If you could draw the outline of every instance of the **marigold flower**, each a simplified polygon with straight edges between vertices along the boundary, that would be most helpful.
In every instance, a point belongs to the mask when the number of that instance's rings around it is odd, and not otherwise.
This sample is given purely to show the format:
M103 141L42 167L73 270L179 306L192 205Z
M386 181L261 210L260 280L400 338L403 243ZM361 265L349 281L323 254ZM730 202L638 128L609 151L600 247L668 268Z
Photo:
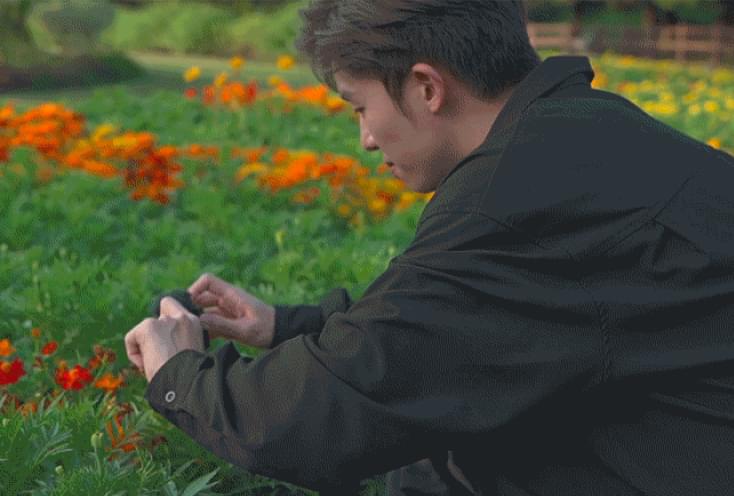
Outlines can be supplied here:
M9 339L5 338L5 339L0 340L0 356L9 356L15 352L16 350L12 345L11 341Z
M21 414L24 416L37 412L38 407L36 403L32 401L30 401L21 405L20 410Z
M0 385L4 385L16 383L26 373L23 366L23 363L20 358L16 358L13 362L7 362L3 360L0 360Z
M721 147L721 140L715 137L710 139L707 142L707 144L716 149L720 149Z
M288 70L293 66L295 62L292 56L288 55L280 55L277 60L277 67L281 70Z
M187 82L191 82L197 79L201 76L201 69L197 66L192 66L184 72L184 80Z
M242 67L245 63L245 59L241 57L237 56L231 58L229 63L232 68L236 70Z
M80 365L75 365L75 367L71 370L64 368L58 369L56 373L56 383L60 385L63 389L70 389L77 390L81 389L92 381L93 378L88 369L85 368Z
M221 87L222 86L227 82L229 75L227 72L220 72L216 77L214 81L214 85L217 87Z
M268 167L265 163L255 162L240 167L235 175L235 179L238 183L242 181L248 177L252 174L262 174L268 171Z
M43 355L49 355L53 353L57 350L59 344L55 341L51 341L44 346L41 351Z
M277 87L278 86L284 82L282 78L276 75L271 75L268 79L268 84L273 87Z
M108 392L113 392L120 387L123 383L122 377L115 377L112 373L108 372L95 382L94 387L101 389L103 389Z
M94 160L88 160L83 163L83 169L87 172L96 176L104 178L108 178L115 177L119 175L119 170L110 164Z

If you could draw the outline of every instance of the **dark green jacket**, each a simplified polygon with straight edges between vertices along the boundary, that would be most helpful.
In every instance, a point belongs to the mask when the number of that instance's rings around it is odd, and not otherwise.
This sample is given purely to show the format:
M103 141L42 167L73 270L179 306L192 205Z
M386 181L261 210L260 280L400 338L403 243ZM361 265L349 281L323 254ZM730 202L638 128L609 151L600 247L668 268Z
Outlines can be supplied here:
M589 87L594 74L586 57L559 56L546 59L515 90L484 142L443 179L421 217L413 240L353 304L344 290L334 290L317 306L278 307L276 345L253 360L242 358L231 343L209 354L186 350L171 358L152 379L145 396L152 407L217 456L252 472L318 490L383 473L427 457L441 461L448 450L478 495L727 495L734 485L734 159L659 122L622 97Z

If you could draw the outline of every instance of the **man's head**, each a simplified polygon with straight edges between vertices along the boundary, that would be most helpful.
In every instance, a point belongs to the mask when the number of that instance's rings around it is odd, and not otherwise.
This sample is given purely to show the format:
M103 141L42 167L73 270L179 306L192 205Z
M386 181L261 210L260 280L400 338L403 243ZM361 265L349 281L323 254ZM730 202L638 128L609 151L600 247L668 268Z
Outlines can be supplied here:
M350 101L360 116L361 142L367 150L383 150L386 161L395 163L394 172L411 189L421 192L431 192L459 161L483 141L502 106L514 88L541 60L527 38L524 7L520 1L462 0L312 0L310 5L300 12L305 24L296 46L309 60L316 77Z

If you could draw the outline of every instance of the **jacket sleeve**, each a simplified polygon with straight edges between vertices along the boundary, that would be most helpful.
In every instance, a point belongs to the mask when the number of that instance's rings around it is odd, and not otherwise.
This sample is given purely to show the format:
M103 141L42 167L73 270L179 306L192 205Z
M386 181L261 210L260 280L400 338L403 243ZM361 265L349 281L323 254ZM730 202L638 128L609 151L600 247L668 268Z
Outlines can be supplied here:
M284 341L302 334L320 333L326 321L330 315L336 312L346 312L353 302L345 288L335 288L321 299L318 305L274 305L275 311L275 335L270 348L274 348Z
M258 474L316 490L337 487L346 481L363 480L435 455L461 440L494 430L562 395L578 395L598 380L604 351L595 314L586 293L565 276L569 264L479 214L438 214L425 220L410 249L396 258L347 311L333 313L320 333L301 334L251 359L242 357L231 343L210 354L184 349L164 364L149 383L145 396L151 406L201 445L234 465Z

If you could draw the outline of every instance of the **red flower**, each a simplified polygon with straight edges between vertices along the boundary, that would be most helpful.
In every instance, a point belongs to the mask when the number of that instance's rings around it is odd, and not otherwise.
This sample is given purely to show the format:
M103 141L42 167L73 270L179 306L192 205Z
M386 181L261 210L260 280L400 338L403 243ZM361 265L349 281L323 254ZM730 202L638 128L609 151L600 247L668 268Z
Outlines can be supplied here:
M55 352L58 347L58 346L57 342L53 341L51 341L42 348L42 354L45 355L49 355Z
M0 361L0 385L12 384L17 382L26 373L23 367L23 364L19 357L12 362Z
M83 388L88 383L92 382L93 378L88 369L85 368L77 364L73 369L59 368L56 373L56 383L60 385L63 389L71 389L78 390Z
M191 99L195 98L196 97L198 93L196 88L190 87L192 88L187 88L184 93L185 97Z

